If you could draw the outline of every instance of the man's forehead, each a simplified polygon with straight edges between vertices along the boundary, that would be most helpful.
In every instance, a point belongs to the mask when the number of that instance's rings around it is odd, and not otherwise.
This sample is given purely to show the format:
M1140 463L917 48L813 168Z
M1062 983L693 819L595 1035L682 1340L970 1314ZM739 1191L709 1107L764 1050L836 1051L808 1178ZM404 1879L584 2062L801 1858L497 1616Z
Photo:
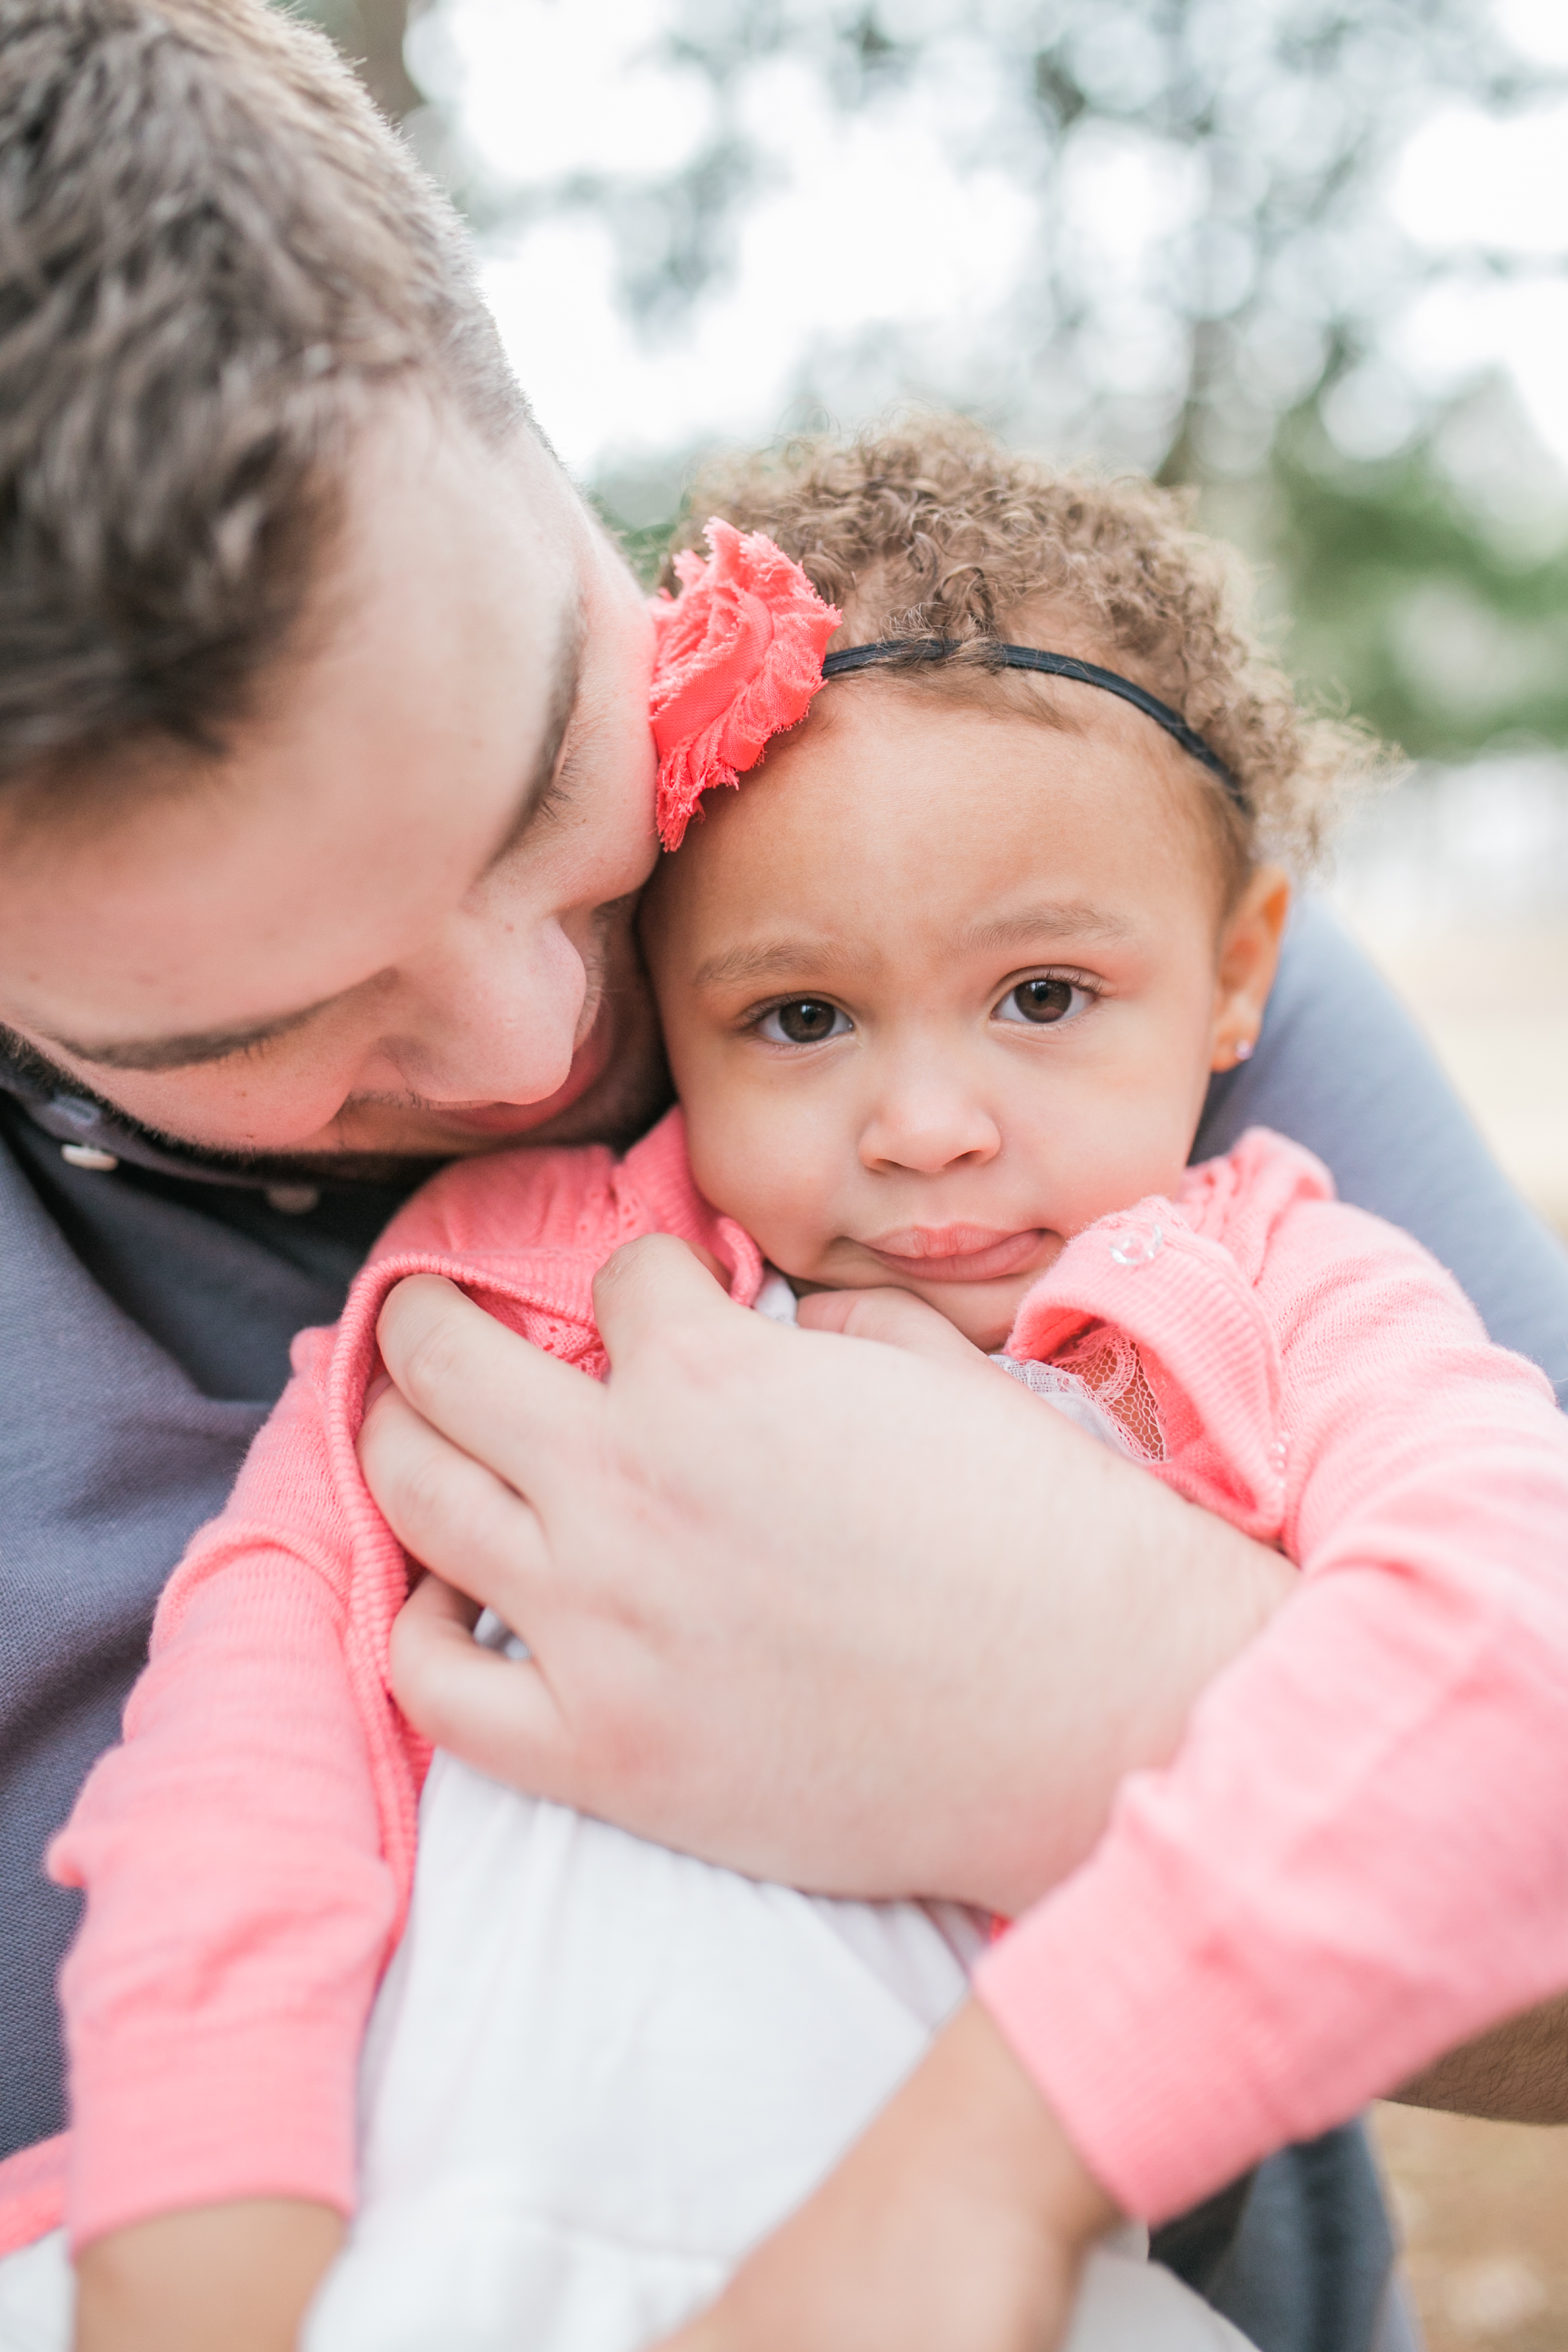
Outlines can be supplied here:
M170 1072L221 1062L302 1029L338 1001L335 994L310 1003L227 1025L153 1034L78 1037L41 1030L41 1040L85 1065L108 1071ZM552 656L553 681L538 750L501 834L474 877L476 882L519 845L549 796L578 691L584 634L580 599L567 604L556 619L557 636Z
M424 871L448 866L458 897L520 835L550 782L573 704L585 646L584 581L594 542L575 495L542 450L457 448L426 424L392 445L369 453L336 578L324 583L317 655L280 671L275 698L223 759L177 790L104 792L102 822L78 827L44 815L10 872L7 973L0 971L0 1020L103 1069L169 1070L216 1059L308 1023L324 1005L394 961L426 896ZM183 926L208 977L171 992L152 979ZM417 494L396 524L362 512L365 485L411 488ZM45 902L95 915L80 954ZM392 562L422 551L431 560L423 576ZM390 908L390 929L376 920L378 898Z

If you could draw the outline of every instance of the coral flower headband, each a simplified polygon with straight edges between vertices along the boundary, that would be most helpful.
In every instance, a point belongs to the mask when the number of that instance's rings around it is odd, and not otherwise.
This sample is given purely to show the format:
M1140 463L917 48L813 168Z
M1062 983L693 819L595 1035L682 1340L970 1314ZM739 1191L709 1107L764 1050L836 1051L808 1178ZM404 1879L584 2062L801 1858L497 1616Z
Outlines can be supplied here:
M803 570L762 533L745 534L716 517L706 527L708 559L684 550L674 558L682 593L662 593L652 606L659 634L651 692L652 722L659 760L656 824L665 850L676 849L706 790L737 784L772 736L796 725L826 679L874 666L942 661L957 652L963 640L889 640L846 648L827 656L825 646L843 616L819 596ZM985 665L1058 675L1115 694L1150 717L1215 775L1239 810L1249 807L1239 781L1179 713L1134 682L1091 663L1045 650L981 640Z

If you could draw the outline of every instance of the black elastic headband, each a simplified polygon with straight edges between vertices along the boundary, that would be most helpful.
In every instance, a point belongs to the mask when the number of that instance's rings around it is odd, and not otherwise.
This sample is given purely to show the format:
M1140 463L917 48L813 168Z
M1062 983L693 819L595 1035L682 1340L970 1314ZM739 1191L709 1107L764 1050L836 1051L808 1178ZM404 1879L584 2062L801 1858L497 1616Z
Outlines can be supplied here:
M911 639L872 642L828 654L822 664L823 679L892 662L939 662L973 645L984 656L981 666L1030 670L1085 683L1118 696L1149 717L1216 776L1239 812L1251 814L1243 788L1228 768L1178 712L1138 685L1109 670L1080 659L1030 646L999 644L988 639Z

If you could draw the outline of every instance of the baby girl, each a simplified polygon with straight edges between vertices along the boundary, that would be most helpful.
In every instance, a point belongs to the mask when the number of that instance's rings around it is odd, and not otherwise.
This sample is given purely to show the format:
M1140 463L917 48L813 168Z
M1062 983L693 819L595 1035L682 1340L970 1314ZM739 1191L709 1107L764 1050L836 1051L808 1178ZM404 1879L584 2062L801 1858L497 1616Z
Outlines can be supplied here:
M1568 1758L1568 1433L1539 1373L1492 1348L1449 1278L1404 1235L1334 1202L1324 1171L1293 1144L1254 1130L1223 1160L1186 1165L1211 1075L1249 1056L1263 1018L1290 891L1274 855L1312 850L1347 741L1308 722L1232 618L1223 566L1154 491L1051 475L949 426L896 442L801 452L731 479L706 562L684 554L654 677L663 858L643 927L680 1106L633 1150L517 1151L448 1169L389 1228L336 1330L304 1335L290 1391L168 1592L121 1748L95 1771L54 1858L89 1902L64 1985L76 2103L70 2222L78 2243L153 2214L274 2196L358 2213L304 2325L308 2352L630 2352L695 2312L850 2147L971 1989L1119 2209L1155 2221L1218 2187L1276 2143L1321 2130L1446 2047L1568 1980L1561 1777ZM511 1790L424 1747L388 1696L388 1655L408 1564L362 1486L354 1454L386 1293L408 1275L441 1275L562 1361L603 1378L592 1278L620 1243L655 1231L687 1242L742 1306L949 1356L1031 1434L1044 1408L1295 1561L1301 1593L1207 1697L1171 1769L1132 1781L1097 1854L1010 1927L940 1902L848 1903L757 1883ZM1090 2258L1070 2340L1083 2352L1240 2340L1124 2235ZM0 2343L63 2345L66 2265L56 2236L0 2268ZM1118 2021L1154 2000L1168 2017L1169 2063L1156 2081L1117 2073ZM1470 1932L1427 1950L1410 1893L1417 1874L1471 1888ZM523 1643L486 1618L485 1673L528 1673Z

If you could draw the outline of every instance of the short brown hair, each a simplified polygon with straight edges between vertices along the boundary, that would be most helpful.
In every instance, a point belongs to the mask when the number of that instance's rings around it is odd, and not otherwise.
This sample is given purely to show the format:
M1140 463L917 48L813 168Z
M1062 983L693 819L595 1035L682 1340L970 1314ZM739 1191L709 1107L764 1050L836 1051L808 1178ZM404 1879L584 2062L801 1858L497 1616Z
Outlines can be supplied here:
M461 223L322 36L256 0L0 0L0 781L159 738L217 752L260 673L286 644L339 512L343 454L371 390L402 382L449 395L483 433L498 439L526 412L474 281Z
M711 513L768 535L802 565L821 593L846 614L833 645L891 639L958 641L974 657L911 665L900 674L924 692L979 698L1039 713L1038 681L986 667L986 645L1023 640L1033 614L1082 621L1104 659L1173 706L1221 758L1247 795L1246 815L1197 761L1193 777L1204 792L1232 888L1269 850L1309 865L1320 851L1337 803L1376 761L1365 730L1307 712L1244 618L1238 561L1192 527L1190 495L1160 489L1144 478L1109 479L1013 453L969 421L936 415L883 434L800 439L772 452L716 459L694 481L674 543L694 544Z

